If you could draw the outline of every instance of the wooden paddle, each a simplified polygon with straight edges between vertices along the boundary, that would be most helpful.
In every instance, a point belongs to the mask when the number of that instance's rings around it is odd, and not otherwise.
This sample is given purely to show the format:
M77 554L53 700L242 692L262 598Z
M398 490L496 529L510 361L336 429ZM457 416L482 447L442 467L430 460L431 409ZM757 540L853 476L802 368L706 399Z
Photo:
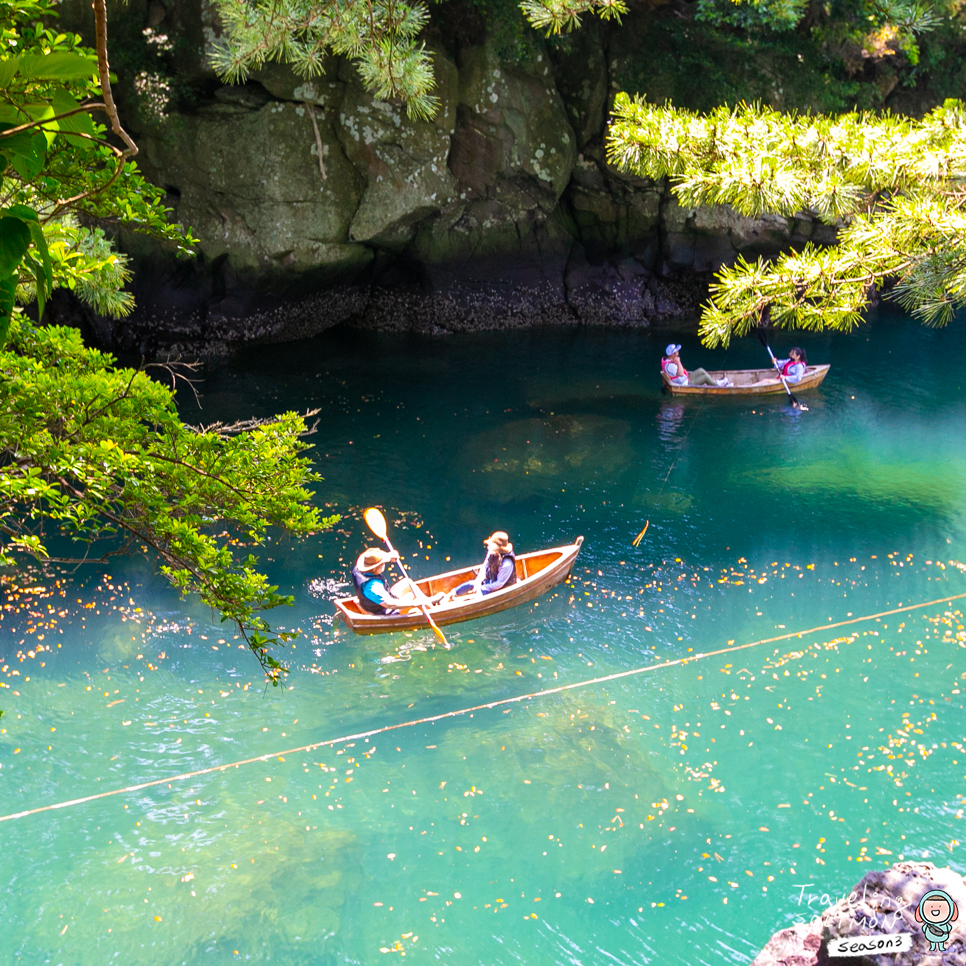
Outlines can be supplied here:
M808 412L808 406L800 402L791 392L778 364L777 360L771 349L763 332L758 332L759 339L768 352L771 359L781 381L788 395L790 405L803 412Z
M364 510L364 520L372 532L384 542L391 553L396 553L388 538L386 521L381 511L375 507ZM425 604L416 604L426 619L437 639L446 647L450 646L443 633L431 617ZM404 578L409 579L408 574L400 558L397 557L397 563Z

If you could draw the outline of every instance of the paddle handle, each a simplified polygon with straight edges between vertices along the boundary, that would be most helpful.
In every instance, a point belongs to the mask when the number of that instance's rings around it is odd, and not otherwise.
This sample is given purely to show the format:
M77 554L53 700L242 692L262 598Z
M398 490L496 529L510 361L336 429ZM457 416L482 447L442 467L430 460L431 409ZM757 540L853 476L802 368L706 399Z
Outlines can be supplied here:
M416 604L426 619L438 640L448 647L448 643L443 633L430 615L425 604ZM401 558L396 552L387 535L383 539L390 553L396 554L396 562L405 579L410 579Z

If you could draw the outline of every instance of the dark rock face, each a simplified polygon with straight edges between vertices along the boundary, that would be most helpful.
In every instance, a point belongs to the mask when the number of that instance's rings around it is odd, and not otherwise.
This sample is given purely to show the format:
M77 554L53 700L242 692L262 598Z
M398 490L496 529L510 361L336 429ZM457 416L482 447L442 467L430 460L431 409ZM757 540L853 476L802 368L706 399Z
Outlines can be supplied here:
M300 338L340 323L438 333L539 324L657 325L695 316L711 272L741 255L772 254L794 242L829 239L830 232L807 219L745 218L726 207L686 210L674 203L666 186L623 175L605 164L603 139L614 83L608 58L610 26L590 22L564 46L549 48L533 30L509 61L483 27L478 31L437 31L433 49L440 111L432 121L409 120L402 105L380 102L364 91L351 64L333 57L323 77L306 81L279 64L268 65L243 86L221 86L204 59L220 28L208 0L182 0L168 5L135 0L116 14L119 36L138 36L145 28L178 41L171 56L176 76L190 79L197 96L164 115L150 111L122 70L118 87L129 94L123 112L141 147L138 161L152 181L167 188L176 217L201 240L194 259L178 261L147 240L123 234L119 242L135 261L137 310L129 320L89 322L102 345L151 355L169 351L220 352L248 342ZM66 26L84 31L89 12L76 0L62 15ZM635 43L632 18L621 29L621 44Z
M949 869L936 868L932 863L897 863L888 870L869 872L854 888L850 895L825 911L818 919L779 931L756 958L751 966L828 966L840 963L868 966L887 963L893 966L966 966L966 884L961 876ZM915 915L920 900L929 890L942 890L952 897L959 910L959 918L955 921L945 951L931 951ZM912 948L907 951L866 957L861 956L842 958L829 956L829 942L839 938L903 934L913 934Z

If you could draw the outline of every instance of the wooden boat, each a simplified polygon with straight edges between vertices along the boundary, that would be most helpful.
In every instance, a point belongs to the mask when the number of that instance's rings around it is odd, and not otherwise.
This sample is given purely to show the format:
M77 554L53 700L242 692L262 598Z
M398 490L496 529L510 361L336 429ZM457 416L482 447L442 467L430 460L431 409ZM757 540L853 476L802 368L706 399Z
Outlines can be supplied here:
M451 601L430 607L430 613L438 625L454 624L499 612L539 597L568 578L584 538L579 535L574 544L520 555L516 559L517 582L510 586L486 595L462 596ZM428 622L419 610L392 615L374 615L363 610L354 596L334 600L338 615L356 634L374 634L428 627ZM450 591L466 581L474 579L479 569L479 565L414 581L426 596Z
M744 395L785 394L785 389L774 368L768 369L708 371L708 375L716 380L725 377L733 382L734 386L678 386L671 384L666 374L662 372L662 378L669 391L676 395L702 394L717 395ZM787 385L793 394L819 386L830 369L829 365L807 366L805 376L797 383Z

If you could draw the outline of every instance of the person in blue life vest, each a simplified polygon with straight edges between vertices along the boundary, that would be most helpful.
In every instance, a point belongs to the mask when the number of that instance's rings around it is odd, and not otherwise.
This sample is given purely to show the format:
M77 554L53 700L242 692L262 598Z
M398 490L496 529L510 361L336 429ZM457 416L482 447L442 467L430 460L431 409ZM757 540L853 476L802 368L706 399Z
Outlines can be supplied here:
M512 585L517 580L515 555L507 533L502 531L496 531L484 541L487 551L487 555L474 580L464 582L449 593L448 598L469 594L485 595Z
M397 552L389 552L376 548L369 548L360 555L352 571L352 578L357 598L361 608L369 613L380 615L398 614L400 610L409 610L416 604L433 605L441 599L442 594L427 598L410 579L405 579L398 582L391 588L387 586L384 573L387 564L400 559Z
M734 385L725 376L717 380L712 377L701 367L689 372L685 369L680 358L681 345L672 343L667 346L661 364L662 370L666 375L671 384L677 386L717 386L722 387Z
M799 347L795 347L789 350L790 358L776 360L778 366L782 376L788 384L798 384L805 375L807 370L807 358L804 350Z

